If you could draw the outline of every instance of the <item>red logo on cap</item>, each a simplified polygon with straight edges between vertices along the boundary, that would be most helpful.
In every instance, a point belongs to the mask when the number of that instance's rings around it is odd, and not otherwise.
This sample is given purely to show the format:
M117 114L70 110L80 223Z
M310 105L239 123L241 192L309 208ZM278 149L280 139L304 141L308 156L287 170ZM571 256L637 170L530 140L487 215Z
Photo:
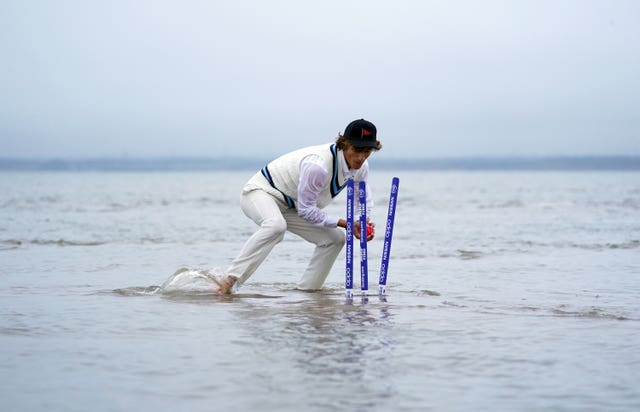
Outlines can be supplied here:
M362 131L364 136L369 136L373 133L372 132L363 128Z

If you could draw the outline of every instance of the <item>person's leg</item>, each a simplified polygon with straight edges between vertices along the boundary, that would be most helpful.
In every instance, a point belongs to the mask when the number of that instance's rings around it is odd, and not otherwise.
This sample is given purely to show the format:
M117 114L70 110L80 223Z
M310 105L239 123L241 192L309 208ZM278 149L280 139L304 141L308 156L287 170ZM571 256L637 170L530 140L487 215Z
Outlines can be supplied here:
M232 261L231 265L227 270L228 275L237 277L237 286L241 285L251 276L272 250L283 238L287 228L287 224L277 202L272 196L261 190L255 190L242 194L241 207L246 216L253 220L260 227L246 242L237 257Z
M287 225L289 231L316 245L310 261L298 285L299 288L305 290L316 290L321 289L336 259L343 247L345 242L345 233L340 229L323 227L312 224L292 213L284 213Z

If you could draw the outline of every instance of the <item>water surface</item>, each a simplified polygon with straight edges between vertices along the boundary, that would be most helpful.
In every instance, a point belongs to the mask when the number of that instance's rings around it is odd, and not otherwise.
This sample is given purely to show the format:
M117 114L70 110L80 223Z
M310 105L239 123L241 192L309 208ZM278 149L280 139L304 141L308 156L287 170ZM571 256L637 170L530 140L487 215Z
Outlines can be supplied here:
M220 410L224 409L297 411L372 410L581 410L634 411L640 409L640 278L640 177L639 173L402 172L386 301L370 295L368 303L343 299L344 255L338 259L322 293L307 293L294 289L311 253L311 247L290 234L236 296L220 296L204 293L162 293L158 288L180 267L224 270L254 228L238 207L239 189L251 172L155 173L0 173L0 373L0 392L5 410ZM373 217L382 226L392 174L373 172L377 206ZM382 242L380 236L369 245L370 288L375 292ZM341 214L345 202L341 196L330 209Z

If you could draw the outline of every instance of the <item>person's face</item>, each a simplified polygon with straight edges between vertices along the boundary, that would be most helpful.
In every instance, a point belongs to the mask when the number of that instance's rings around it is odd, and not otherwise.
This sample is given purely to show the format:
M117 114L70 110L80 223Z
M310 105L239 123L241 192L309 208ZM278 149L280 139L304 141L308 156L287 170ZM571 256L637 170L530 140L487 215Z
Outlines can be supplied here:
M373 152L373 148L367 148L369 147L362 148L358 148L348 145L344 150L344 156L347 163L350 169L360 169L364 163L371 154Z

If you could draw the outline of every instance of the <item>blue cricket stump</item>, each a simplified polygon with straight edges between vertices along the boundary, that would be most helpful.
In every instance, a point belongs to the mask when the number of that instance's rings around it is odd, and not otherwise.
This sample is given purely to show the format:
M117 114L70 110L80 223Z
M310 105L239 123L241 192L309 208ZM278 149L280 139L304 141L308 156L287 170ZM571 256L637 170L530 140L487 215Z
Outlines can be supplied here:
M361 293L363 301L367 300L368 288L368 274L367 251L367 232L366 199L366 183L362 180L359 184L359 200L360 222L360 244L361 254L360 258L361 284Z
M347 183L346 221L346 261L345 284L345 295L347 299L353 299L353 244L354 208L354 181L350 178Z
M388 269L390 256L396 207L397 198L399 187L399 177L393 177L392 182L387 217L385 233L379 279L379 295L382 296L386 294L386 286Z

